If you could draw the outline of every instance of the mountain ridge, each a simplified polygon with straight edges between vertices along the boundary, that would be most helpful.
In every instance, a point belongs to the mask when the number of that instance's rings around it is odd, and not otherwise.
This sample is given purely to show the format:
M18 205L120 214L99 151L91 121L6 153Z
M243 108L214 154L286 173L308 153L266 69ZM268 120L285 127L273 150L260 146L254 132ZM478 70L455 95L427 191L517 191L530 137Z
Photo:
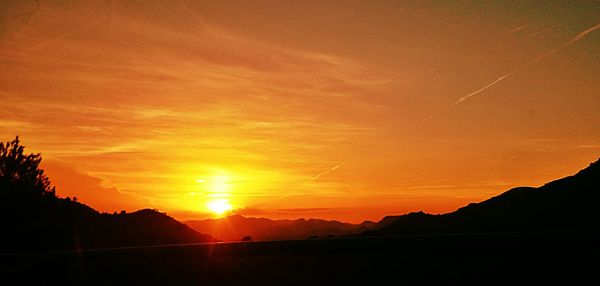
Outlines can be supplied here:
M287 219L281 219L277 220L261 217L246 217L239 214L235 214L222 218L216 219L194 220L183 221L193 229L200 232L209 233L219 239L226 241L238 241L245 237L249 237L256 240L303 239L321 237L341 236L356 233L375 225L375 222L366 221L359 224L354 224L346 223L335 220L327 220L312 218L307 219L303 218L293 220Z
M373 228L359 235L384 235L429 234L479 232L541 231L548 230L580 230L589 229L598 230L600 225L600 217L594 210L594 204L600 197L600 158L587 167L570 176L551 181L539 187L515 187L501 194L478 203L471 203L450 213L435 215L417 212L399 216L389 216L383 219Z

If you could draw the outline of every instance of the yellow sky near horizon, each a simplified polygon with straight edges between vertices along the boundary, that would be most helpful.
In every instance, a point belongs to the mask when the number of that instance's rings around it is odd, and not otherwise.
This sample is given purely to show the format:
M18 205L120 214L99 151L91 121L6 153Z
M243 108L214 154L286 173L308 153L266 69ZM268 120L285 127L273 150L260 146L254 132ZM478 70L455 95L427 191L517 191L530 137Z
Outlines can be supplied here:
M72 196L102 211L134 210L143 207L158 208L180 219L208 217L208 203L224 199L240 214L278 218L317 217L355 222L418 210L437 213L453 210L469 202L479 201L518 185L536 185L574 173L600 157L600 47L600 7L597 1L550 1L542 4L531 1L442 2L362 1L144 1L3 1L0 5L0 139L6 142L18 134L29 151L42 152L45 167L60 196Z

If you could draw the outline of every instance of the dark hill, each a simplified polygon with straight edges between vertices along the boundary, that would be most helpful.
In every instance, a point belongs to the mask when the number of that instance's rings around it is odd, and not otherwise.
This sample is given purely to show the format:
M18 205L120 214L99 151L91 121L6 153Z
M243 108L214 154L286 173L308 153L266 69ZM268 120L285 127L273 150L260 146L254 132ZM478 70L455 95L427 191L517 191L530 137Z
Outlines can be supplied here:
M41 161L40 154L25 154L23 146L19 146L18 138L11 142L0 143L0 219L2 230L0 238L0 252L100 248L202 242L213 241L212 237L198 233L163 213L147 209L131 213L111 214L100 213L87 206L69 198L58 198L49 180L38 166Z
M205 242L214 241L212 237L197 232L167 215L154 210L145 209L131 213L112 214L100 213L85 205L68 199L58 198L43 198L39 200L29 200L25 201L3 196L0 204L3 221L3 235L1 239L0 252L13 251L23 251L100 248ZM0 190L5 195L6 190Z
M600 159L574 175L551 182L537 188L527 187L520 187L512 189L500 195L479 203L472 203L451 213L440 215L432 215L421 212L395 217L388 217L380 222L374 229L363 233L369 235L429 234L456 233L524 232L535 231L565 231L598 230L600 225L600 217L597 208L600 191Z

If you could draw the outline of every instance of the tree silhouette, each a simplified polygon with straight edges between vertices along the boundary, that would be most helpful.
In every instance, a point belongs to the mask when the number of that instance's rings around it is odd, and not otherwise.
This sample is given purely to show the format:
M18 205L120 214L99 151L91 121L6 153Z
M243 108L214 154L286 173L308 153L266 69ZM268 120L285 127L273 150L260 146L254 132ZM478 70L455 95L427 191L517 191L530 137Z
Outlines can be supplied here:
M19 137L17 136L12 142L0 143L0 192L25 192L32 195L41 195L45 197L55 197L55 188L51 186L50 181L39 166L42 159L40 154L25 154L25 150L24 146L20 145Z

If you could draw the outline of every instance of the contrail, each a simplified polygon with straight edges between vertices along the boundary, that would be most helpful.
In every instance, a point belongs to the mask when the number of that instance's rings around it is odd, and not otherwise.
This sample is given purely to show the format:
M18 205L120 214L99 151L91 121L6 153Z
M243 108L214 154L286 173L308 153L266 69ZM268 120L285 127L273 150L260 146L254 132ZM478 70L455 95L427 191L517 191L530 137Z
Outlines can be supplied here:
M500 77L494 81L473 92L470 93L460 98L455 102L452 104L454 105L458 104L467 99L487 89L500 82L506 78L513 75L515 73L520 70L523 66L521 66L511 72Z
M280 197L280 199L286 198L287 197L293 194L295 190L299 189L300 187L313 182L314 181L318 179L322 176L330 173L341 167L345 162L346 161L342 161L342 162L323 172L316 175L310 179L301 184L296 188L294 190L287 193Z
M600 23L597 24L581 32L576 36L572 39L560 45L559 46L536 57L531 61L519 66L510 72L500 77L494 81L458 99L458 100L452 104L456 105L480 93L493 86L523 69L546 58L547 57L582 39L591 33L600 28Z
M524 29L531 25L532 24L526 24L519 26L501 35L504 36L509 35Z
M315 176L309 180L303 183L303 185L308 184L316 180L322 176L332 172L339 168L341 166L346 162L344 161L342 161L342 162L335 166Z

